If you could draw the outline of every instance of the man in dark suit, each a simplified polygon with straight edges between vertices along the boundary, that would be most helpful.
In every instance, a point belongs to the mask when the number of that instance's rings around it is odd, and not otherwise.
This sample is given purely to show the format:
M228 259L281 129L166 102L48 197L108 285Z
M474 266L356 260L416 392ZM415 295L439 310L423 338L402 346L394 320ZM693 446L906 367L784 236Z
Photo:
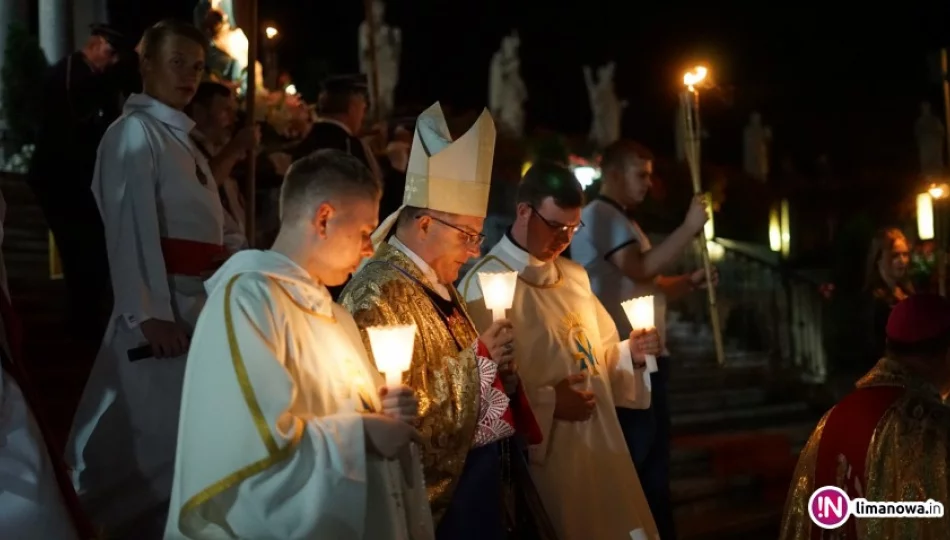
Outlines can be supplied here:
M324 81L322 91L318 98L317 107L319 119L313 126L308 136L292 150L292 156L295 161L323 149L337 149L353 155L365 165L382 181L383 177L380 167L370 149L358 136L363 126L368 107L368 87L365 75L342 75L331 77ZM328 287L331 295L335 300L343 288L342 284L338 287Z

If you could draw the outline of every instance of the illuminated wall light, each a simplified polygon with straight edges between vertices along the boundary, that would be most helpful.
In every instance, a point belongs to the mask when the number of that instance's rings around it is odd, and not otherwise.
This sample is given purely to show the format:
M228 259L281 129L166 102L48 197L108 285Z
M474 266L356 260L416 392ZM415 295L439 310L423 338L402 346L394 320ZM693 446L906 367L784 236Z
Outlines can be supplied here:
M769 220L769 241L770 249L774 252L780 252L782 247L782 237L781 224L778 206L774 206L770 209Z
M919 240L933 240L935 235L934 228L934 216L933 199L930 193L926 192L918 195L916 201L917 224Z
M784 257L788 257L790 253L790 220L789 201L784 198L781 202L781 252Z

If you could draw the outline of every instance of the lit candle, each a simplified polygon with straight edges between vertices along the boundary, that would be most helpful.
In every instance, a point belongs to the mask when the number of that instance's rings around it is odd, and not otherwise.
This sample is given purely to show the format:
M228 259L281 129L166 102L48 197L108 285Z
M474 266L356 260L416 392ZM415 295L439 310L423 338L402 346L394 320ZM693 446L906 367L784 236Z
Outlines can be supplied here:
M415 324L399 325L370 327L366 329L377 368L385 377L387 386L392 387L402 385L402 374L410 368L413 354L414 344L417 329Z
M486 308L492 311L493 317L493 321L504 319L506 310L511 308L513 303L518 273L514 271L506 272L478 272L477 277L482 290Z
M621 305L634 331L635 330L649 330L655 328L654 303L654 296L642 296L644 297L634 298L621 303ZM651 373L658 371L656 359L655 355L645 355L647 367L647 371Z

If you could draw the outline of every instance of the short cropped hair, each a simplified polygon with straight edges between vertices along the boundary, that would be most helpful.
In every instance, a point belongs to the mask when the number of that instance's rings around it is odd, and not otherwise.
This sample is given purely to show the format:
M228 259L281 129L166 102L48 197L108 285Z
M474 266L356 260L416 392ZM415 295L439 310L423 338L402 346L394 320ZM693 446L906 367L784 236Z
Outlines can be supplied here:
M180 37L191 41L201 46L207 58L209 46L208 38L195 26L179 21L171 19L167 19L157 23L145 31L139 45L139 50L142 60L154 58L165 41L172 37Z
M563 209L575 209L584 206L584 193L583 188L570 169L559 164L551 162L542 162L532 166L525 174L518 187L516 198L516 203L526 203L536 208L540 206L546 198L551 197L556 205Z
M637 142L630 140L619 140L607 146L602 154L601 165L601 169L622 169L628 162L630 158L635 157L645 161L654 161L654 156L653 152L643 145Z
M333 198L344 197L356 197L370 199L378 199L382 191L381 182L360 160L345 152L334 149L322 149L294 162L285 175L280 194L280 218L282 223L308 218L316 205Z
M221 83L213 81L204 81L200 83L192 100L186 107L185 112L190 115L194 105L200 105L206 108L210 106L214 98L218 96L226 97L230 97L233 93L232 89Z

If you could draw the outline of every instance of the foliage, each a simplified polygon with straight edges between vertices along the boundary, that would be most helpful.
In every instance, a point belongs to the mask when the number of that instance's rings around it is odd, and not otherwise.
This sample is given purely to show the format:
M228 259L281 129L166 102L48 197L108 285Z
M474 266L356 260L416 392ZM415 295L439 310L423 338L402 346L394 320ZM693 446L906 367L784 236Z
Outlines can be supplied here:
M35 142L41 120L42 110L43 88L49 65L36 37L20 25L10 25L4 52L4 65L1 73L3 90L0 101L10 138L20 144Z
M292 140L302 139L308 134L316 118L313 106L307 104L297 95L292 95L282 91L265 92L258 93L257 105L255 109L256 122L265 122L282 138Z

